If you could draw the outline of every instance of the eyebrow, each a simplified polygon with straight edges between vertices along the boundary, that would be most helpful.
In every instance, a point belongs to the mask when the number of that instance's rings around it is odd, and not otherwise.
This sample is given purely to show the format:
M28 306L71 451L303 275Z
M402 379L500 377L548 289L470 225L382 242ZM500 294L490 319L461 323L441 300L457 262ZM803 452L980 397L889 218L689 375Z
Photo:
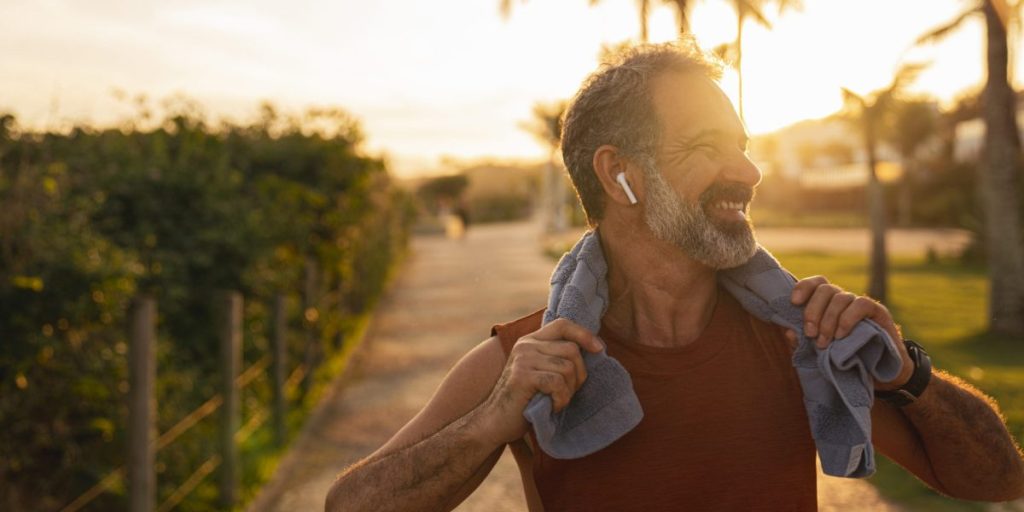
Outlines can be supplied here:
M696 143L703 140L710 139L726 138L728 133L719 129L704 129L693 136L681 139L672 145L679 145L685 148L689 148ZM749 135L745 131L738 136L738 140L743 142L745 147L749 143L750 139Z

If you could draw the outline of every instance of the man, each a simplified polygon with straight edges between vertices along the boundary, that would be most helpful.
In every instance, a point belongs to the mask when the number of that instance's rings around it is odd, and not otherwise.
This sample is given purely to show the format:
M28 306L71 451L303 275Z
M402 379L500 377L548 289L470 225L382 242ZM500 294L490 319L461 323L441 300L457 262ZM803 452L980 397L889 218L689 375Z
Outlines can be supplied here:
M474 348L453 368L427 406L380 449L342 474L327 495L327 510L449 510L479 486L508 444L517 458L530 510L816 510L814 447L796 373L790 361L796 335L752 318L716 281L716 271L744 263L757 248L746 212L761 174L746 156L747 136L729 101L716 84L720 69L690 43L636 48L587 79L567 112L563 137L563 156L591 224L597 228L608 269L609 303L598 334L563 319L541 326L540 313L494 328L494 336ZM935 489L960 499L1000 501L1024 496L1024 460L993 404L976 390L937 371L914 402L899 408L877 399L871 411L874 446ZM564 408L587 377L580 351L599 352L604 342L610 355L627 367L645 414L640 425L607 448L577 460L557 460L538 449L522 410L537 392L551 395L556 412ZM876 390L898 390L919 374L886 307L843 291L819 276L800 281L793 290L792 303L804 306L804 331L822 347L845 336L860 319L873 319L897 342L904 365L900 374L890 382L875 382Z

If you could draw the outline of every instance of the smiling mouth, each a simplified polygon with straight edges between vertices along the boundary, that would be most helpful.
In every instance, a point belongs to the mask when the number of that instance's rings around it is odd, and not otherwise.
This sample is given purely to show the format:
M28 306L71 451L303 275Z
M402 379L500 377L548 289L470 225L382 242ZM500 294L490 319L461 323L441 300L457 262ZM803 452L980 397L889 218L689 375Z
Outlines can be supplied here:
M733 211L737 211L742 213L746 213L749 203L745 202L735 201L719 201L714 204L715 209L719 209Z

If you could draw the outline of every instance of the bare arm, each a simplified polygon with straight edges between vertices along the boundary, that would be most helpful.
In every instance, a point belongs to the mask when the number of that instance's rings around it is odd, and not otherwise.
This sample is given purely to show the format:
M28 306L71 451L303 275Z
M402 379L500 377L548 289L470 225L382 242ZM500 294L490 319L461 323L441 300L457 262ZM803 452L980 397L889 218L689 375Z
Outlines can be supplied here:
M1020 449L1008 431L995 402L965 382L943 372L935 371L928 386L917 401L899 409L878 399L872 409L873 439L881 451L935 489L956 498L986 501L1006 501L1024 496L1024 460ZM830 284L821 276L801 280L794 289L793 304L805 304L805 333L818 337L817 344L822 347L847 335L856 323L865 318L873 319L896 341L904 363L903 371L892 382L875 382L877 389L897 389L908 381L913 370L913 365L902 343L902 338L888 310L882 305L866 297L858 297Z
M473 431L474 423L469 415L490 393L505 364L505 356L498 341L493 338L480 344L461 359L449 373L428 404L405 426L373 454L348 468L338 477L327 497L326 510L330 512L344 510L377 510L387 508L415 510L417 506L432 510L452 508L472 492L487 475L502 452L499 446L487 447ZM406 490L404 499L398 498Z
M507 443L524 437L528 426L521 412L535 393L540 392L552 395L555 410L563 408L586 377L579 346L595 353L602 348L596 337L572 322L558 320L519 340L506 361L497 338L486 341L464 357L449 374L428 405L376 453L349 468L338 477L327 496L326 511L331 512L346 510L451 510L476 488L493 466Z
M357 510L427 510L450 509L458 503L450 503L459 490L484 466L488 472L504 446L484 438L472 412L413 445L380 456L367 459L346 470L335 483L328 495L326 511Z
M1007 501L1024 496L1024 462L1021 452L1006 427L995 402L970 385L951 375L936 370L928 387L917 401L897 411L887 404L883 406L905 416L916 431L933 476L932 486L948 495L962 499L992 501ZM893 454L898 463L905 464L907 460L898 450Z

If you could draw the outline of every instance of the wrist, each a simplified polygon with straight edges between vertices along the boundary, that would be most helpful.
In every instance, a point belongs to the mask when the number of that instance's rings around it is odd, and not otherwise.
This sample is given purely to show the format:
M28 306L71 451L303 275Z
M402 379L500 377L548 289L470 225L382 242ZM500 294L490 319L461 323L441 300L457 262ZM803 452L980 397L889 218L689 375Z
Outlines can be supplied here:
M899 389L906 385L910 380L916 370L917 366L911 357L907 354L903 354L902 360L902 364L900 372L893 380L886 382L876 382L875 391L891 391Z
M464 433L472 443L477 444L488 450L493 450L508 443L508 435L497 416L487 405L487 401L463 417L461 427Z
M922 394L930 382L932 368L930 358L922 346L911 340L904 340L906 351L909 358L909 364L904 359L904 366L898 378L884 387L879 385L874 396L897 407L902 407L916 401Z

